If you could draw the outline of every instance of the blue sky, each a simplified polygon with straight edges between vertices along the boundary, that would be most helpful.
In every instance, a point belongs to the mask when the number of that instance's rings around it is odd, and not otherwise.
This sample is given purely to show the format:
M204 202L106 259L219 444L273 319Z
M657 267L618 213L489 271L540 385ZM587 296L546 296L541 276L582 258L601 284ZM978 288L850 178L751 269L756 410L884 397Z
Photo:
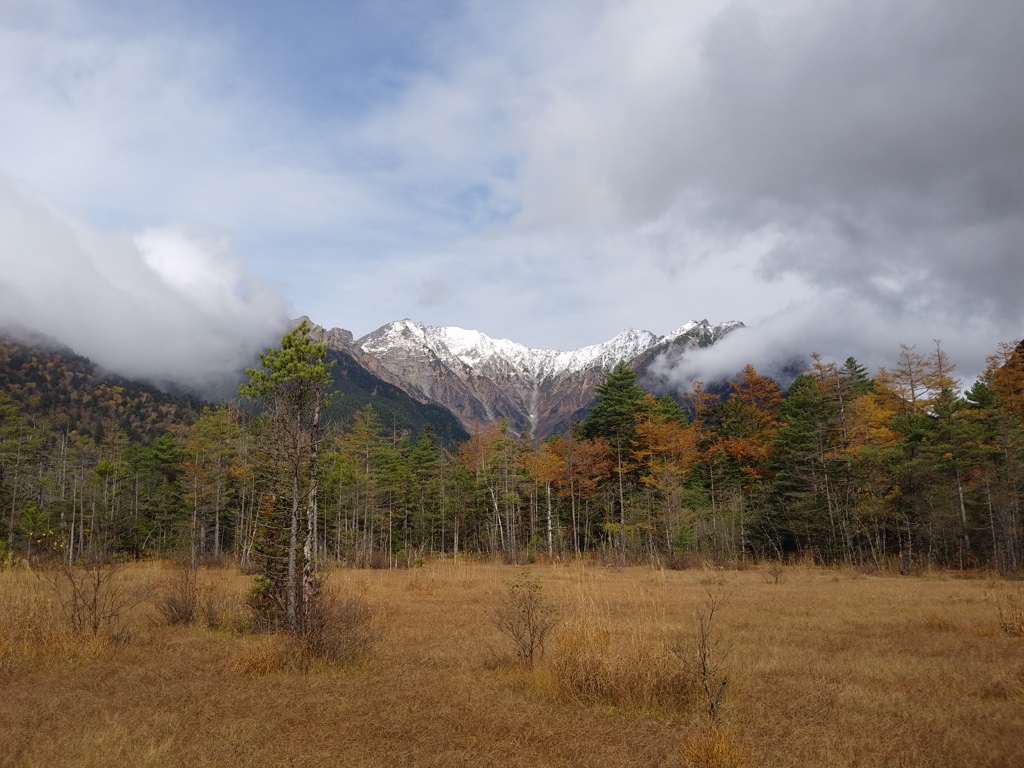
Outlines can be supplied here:
M966 376L978 371L997 343L1022 336L1019 290L1024 283L1024 50L1024 5L1010 0L973 5L937 0L784 0L770 4L721 0L605 2L264 2L0 0L0 314L56 336L107 364L141 375L210 374L234 351L274 338L284 317L302 314L361 335L399 317L472 328L539 347L570 348L603 341L629 325L664 333L691 319L743 320L752 330L720 352L723 368L809 351L884 365L904 342L926 350L939 338Z

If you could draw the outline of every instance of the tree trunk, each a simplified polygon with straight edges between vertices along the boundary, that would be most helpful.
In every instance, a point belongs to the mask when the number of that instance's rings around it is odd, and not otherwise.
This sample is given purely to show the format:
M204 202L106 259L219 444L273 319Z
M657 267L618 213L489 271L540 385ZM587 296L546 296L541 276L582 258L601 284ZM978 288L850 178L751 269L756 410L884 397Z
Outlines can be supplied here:
M288 556L286 607L287 613L288 631L295 635L299 628L298 620L297 591L297 566L299 499L299 481L300 465L297 456L293 463L292 492L292 502Z
M551 483L548 479L545 484L546 485L547 507L547 541L549 558L553 558L553 521L551 495Z
M318 393L314 407L310 433L310 458L309 479L306 508L306 535L303 548L302 621L303 619L303 630L307 628L311 613L311 607L317 588L315 569L315 556L317 505L318 475L318 452L320 413L320 398Z
M623 478L622 456L621 445L617 445L618 474L618 484L620 511L620 560L623 567L626 563L626 521L624 501Z

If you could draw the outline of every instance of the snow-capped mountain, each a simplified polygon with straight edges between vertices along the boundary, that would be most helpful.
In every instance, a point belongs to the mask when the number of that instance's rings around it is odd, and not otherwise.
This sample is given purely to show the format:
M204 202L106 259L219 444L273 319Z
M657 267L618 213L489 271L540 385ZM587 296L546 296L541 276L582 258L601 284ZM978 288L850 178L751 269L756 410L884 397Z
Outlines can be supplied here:
M387 325L356 341L364 352L379 358L393 357L399 349L414 354L429 352L452 367L467 367L481 373L521 376L532 379L568 375L597 367L603 369L613 367L618 361L631 359L659 343L662 339L647 331L627 329L608 342L569 351L535 349L504 339L494 339L480 332L453 327L431 327L405 319Z
M465 425L507 418L512 429L542 438L592 400L595 387L603 381L605 373L621 361L631 364L645 362L671 349L676 355L690 348L708 346L744 324L734 321L711 326L706 320L690 322L663 336L636 329L627 329L609 341L569 351L534 349L509 340L492 338L480 332L452 327L432 327L406 319L393 322L353 342L345 332L325 331L324 336L358 354L369 368L419 399L444 405L459 417Z

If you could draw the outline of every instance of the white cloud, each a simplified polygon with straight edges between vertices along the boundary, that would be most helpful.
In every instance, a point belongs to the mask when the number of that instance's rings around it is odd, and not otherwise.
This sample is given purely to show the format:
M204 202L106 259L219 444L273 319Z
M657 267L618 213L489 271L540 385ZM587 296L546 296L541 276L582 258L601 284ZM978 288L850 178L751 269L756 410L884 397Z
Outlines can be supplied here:
M1017 93L1024 70L1024 5L1005 1L980 10L951 1L904 0L752 3L738 0L465 3L423 22L414 57L397 50L363 70L356 57L335 58L322 33L287 52L317 77L288 81L288 59L273 73L258 54L286 34L282 29L216 25L202 12L180 12L173 24L54 1L27 5L20 22L0 23L0 169L31 182L97 230L149 233L94 249L84 244L105 236L60 224L46 239L71 238L66 253L124 252L114 268L89 256L103 283L129 296L156 296L203 315L241 317L239 272L219 240L196 241L181 233L226 233L264 278L284 286L300 313L363 333L399 316L462 325L541 346L566 348L601 341L630 324L661 333L689 319L739 319L751 324L743 354L780 349L884 359L902 342L927 343L934 335L972 361L1020 332L1019 285L1024 284L1024 104ZM291 11L289 25L319 31L354 15L321 6ZM359 103L338 101L341 81L364 83ZM382 37L369 27L343 39ZM24 301L43 302L23 281ZM833 321L837 311L860 322Z
M177 231L151 231L137 237L109 235L58 213L33 190L0 178L0 267L0 327L25 329L49 335L108 368L128 376L210 392L228 384L244 365L252 363L255 352L275 342L288 324L284 301L277 293L244 273L239 259L222 245L212 248Z

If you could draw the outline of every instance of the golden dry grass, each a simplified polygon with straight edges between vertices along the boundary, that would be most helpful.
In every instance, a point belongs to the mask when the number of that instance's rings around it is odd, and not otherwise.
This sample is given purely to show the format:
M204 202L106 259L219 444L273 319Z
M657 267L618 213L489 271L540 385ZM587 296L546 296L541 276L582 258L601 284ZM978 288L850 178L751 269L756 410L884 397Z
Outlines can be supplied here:
M134 609L131 642L93 654L24 649L44 623L46 591L30 574L0 572L0 646L12 661L0 675L0 766L175 765L542 766L1024 766L1024 641L1001 630L998 608L1018 586L990 578L961 579L947 573L905 578L790 568L781 583L766 583L762 573L532 566L563 618L558 636L533 670L499 661L512 650L487 619L518 569L502 566L434 563L413 571L338 571L329 580L342 593L364 594L378 611L384 637L368 660L355 666L322 668L309 675L260 669L252 661L279 652L275 641L206 627L165 627L152 604ZM730 677L720 721L712 728L684 674L699 609L708 589L727 592L729 600L714 621L723 638L724 670ZM249 586L248 578L226 571L203 571L202 588L233 606ZM171 572L148 564L127 574L140 583L165 584ZM573 687L581 675L595 686Z

